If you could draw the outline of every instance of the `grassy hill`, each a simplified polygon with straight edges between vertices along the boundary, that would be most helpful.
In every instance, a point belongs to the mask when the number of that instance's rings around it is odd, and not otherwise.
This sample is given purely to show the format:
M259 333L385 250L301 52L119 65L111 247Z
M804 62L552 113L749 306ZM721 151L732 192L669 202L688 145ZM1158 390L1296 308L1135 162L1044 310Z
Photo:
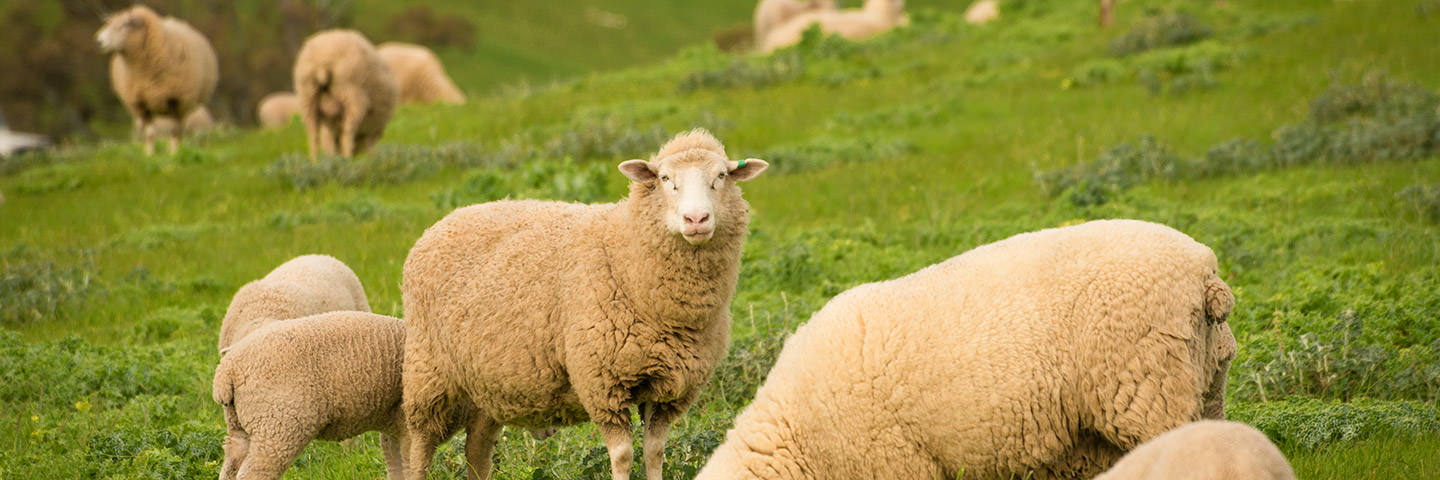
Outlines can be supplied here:
M1137 218L1169 224L1214 248L1238 301L1230 321L1240 346L1226 393L1230 418L1253 423L1281 444L1302 478L1439 478L1440 298L1440 70L1432 46L1440 43L1440 5L1431 0L1374 2L1234 2L1131 0L1120 4L1115 29L1096 31L1090 2L1014 0L998 24L974 28L957 19L961 4L912 7L913 26L864 43L818 38L770 57L731 57L697 36L661 62L492 90L463 106L402 107L377 151L356 161L304 159L304 131L222 131L190 143L177 157L144 157L133 143L110 142L0 161L0 378L0 398L12 414L0 417L0 478L208 478L217 469L224 422L209 395L218 322L235 289L297 254L329 253L352 265L364 283L375 312L400 314L400 265L419 233L457 206L507 197L613 202L625 191L615 163L646 155L675 132L699 125L715 131L733 154L766 158L773 170L743 187L755 214L733 310L732 351L707 391L671 434L666 478L689 478L760 384L785 335L834 295L856 284L894 277L1017 233L1098 218ZM586 71L663 47L628 45L623 36L583 35L574 11L536 5L516 12L537 20L480 27L517 40L510 68L466 59L504 57L504 52L443 53L458 82L467 86L506 69L540 77ZM541 443L509 430L495 455L501 478L584 478L607 471L606 456L594 428L579 425ZM293 479L384 475L377 437L370 433L357 449L314 443L289 471ZM549 59L544 36L528 26L543 23L592 45L594 55ZM435 478L457 478L464 470L455 443L443 448ZM749 6L684 10L678 3L656 13L743 17ZM624 1L596 6L641 22Z

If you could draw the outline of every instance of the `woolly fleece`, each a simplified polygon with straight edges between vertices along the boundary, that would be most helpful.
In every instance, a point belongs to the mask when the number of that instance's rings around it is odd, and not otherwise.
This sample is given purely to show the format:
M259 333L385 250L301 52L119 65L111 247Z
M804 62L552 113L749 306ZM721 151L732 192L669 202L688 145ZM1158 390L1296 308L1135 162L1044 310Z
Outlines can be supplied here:
M488 476L491 449L502 424L532 429L595 421L610 448L613 471L630 472L630 408L640 406L646 424L645 453L648 477L658 478L665 438L671 423L691 405L727 347L730 305L735 289L750 210L735 182L754 178L768 165L762 160L748 160L744 168L726 158L723 145L701 129L671 139L647 165L654 169L698 166L722 175L716 182L715 232L708 242L693 246L667 227L662 218L670 202L657 177L631 183L629 197L619 203L594 205L533 201L498 201L458 209L427 230L411 250L404 267L402 291L408 331L404 370L405 406L414 443L407 479L422 479L434 450L434 433L453 405L469 398L481 413L469 428L467 452L471 467Z
M186 22L170 17L162 18L147 6L137 5L107 17L105 24L96 35L102 49L113 52L110 67L112 87L131 114L138 132L143 140L146 155L153 153L153 135L150 122L163 117L177 123L208 102L218 83L218 61L209 41ZM175 154L184 131L178 128L173 130L170 145L171 153Z
M1094 480L1224 480L1235 479L1258 480L1292 480L1296 478L1290 465L1278 448L1260 431L1243 423L1224 421L1206 420L1191 423L1169 431L1144 443L1126 455L1109 470Z
M464 104L466 100L465 96L447 75L439 59L430 49L419 45L396 42L387 42L378 46L377 53L387 64L395 75L399 89L399 102L428 104L440 102L456 105Z
M290 124L292 118L299 115L300 109L299 97L291 92L273 92L262 98L257 107L257 118L260 125L266 129L284 127Z
M320 152L352 157L368 150L382 137L395 108L398 97L398 85L394 75L366 38L357 31L333 29L316 33L306 40L298 54L294 70L294 88L300 99L300 113L309 137L309 152L313 160Z
M761 45L769 33L775 28L801 13L815 11L834 11L836 7L833 0L810 0L806 1L788 0L761 0L757 5L754 15L754 35L755 45Z
M217 347L223 355L229 346L270 321L291 319L333 311L371 312L363 287L355 273L340 260L324 255L303 255L287 261L259 280L253 281L240 288L232 299L221 325Z
M1202 417L1205 395L1223 362L1212 357L1222 324L1234 302L1229 289L1217 275L1217 260L1209 248L1164 225L1117 219L1023 234L981 247L899 279L858 286L834 298L789 338L769 376L697 479L784 479L955 478L962 472L965 479L1088 478L1106 469L1125 451L1169 429Z
M862 8L830 11L818 11L802 13L773 29L760 44L762 52L766 53L798 43L801 39L804 32L814 24L818 24L824 33L840 35L853 40L868 38L909 22L903 12L905 0L866 0Z

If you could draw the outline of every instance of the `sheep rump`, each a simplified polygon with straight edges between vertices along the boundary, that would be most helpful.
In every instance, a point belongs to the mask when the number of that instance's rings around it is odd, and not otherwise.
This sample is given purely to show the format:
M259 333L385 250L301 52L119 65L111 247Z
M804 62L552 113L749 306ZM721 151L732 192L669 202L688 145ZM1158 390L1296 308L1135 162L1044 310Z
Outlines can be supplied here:
M465 96L447 75L438 57L428 48L418 45L396 42L387 42L377 46L377 53L391 69L399 87L399 102L428 104L440 102L456 105L464 104L466 100Z
M169 17L162 18L148 7L137 5L126 10L110 15L96 37L102 50L113 53L110 63L111 86L131 114L137 131L144 142L145 154L153 154L154 131L152 122L158 118L168 118L177 125L170 136L170 153L176 153L184 131L182 121L211 98L218 81L218 62L212 46L206 38L184 21Z
M313 35L306 40L297 57L293 75L295 91L300 99L300 113L308 134L310 156L314 160L319 153L339 154L348 158L365 152L381 138L396 106L398 87L394 75L366 38L354 30L326 30Z
M300 104L298 96L291 92L273 92L262 98L257 107L257 118L260 125L266 129L283 127L289 125L292 119L300 114Z
M1259 480L1295 480L1294 472L1282 453L1263 432L1243 423L1212 420L1202 420L1185 425L1162 434L1142 444L1122 458L1109 470L1094 480L1221 480L1236 479Z
M904 0L867 0L861 9L805 12L794 17L770 31L760 44L760 50L766 53L799 43L804 32L814 25L819 25L823 33L840 35L853 40L864 39L890 30L897 26L908 23L908 19L903 12Z
M337 259L324 255L303 255L281 264L261 279L247 283L238 290L228 307L219 332L218 349L223 355L229 346L267 323L334 311L371 311L362 285L353 270Z
M1035 478L1088 478L1106 469L1127 450L1171 428L1210 415L1223 415L1223 388L1212 388L1231 359L1215 358L1216 352L1235 351L1225 321L1234 300L1218 273L1212 250L1167 226L1118 219L1033 232L986 245L904 277L856 287L832 299L788 340L767 379L697 478L952 478L1001 479L1033 473Z

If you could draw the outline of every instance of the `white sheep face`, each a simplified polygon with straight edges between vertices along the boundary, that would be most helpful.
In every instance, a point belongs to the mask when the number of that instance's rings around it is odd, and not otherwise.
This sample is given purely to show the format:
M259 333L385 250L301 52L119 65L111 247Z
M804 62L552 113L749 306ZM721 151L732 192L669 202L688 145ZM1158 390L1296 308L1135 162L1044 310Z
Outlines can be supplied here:
M107 53L111 53L124 50L128 39L134 34L141 32L148 26L148 19L138 11L142 6L129 10L124 11L108 16L105 25L96 33L96 40L101 50Z
M691 245L702 245L712 237L719 223L727 220L726 213L716 207L725 205L726 196L738 196L740 192L736 182L749 180L760 174L768 165L764 160L748 159L741 162L731 161L716 153L693 150L649 162L637 159L621 163L619 169L634 182L643 183L655 190L662 205L663 222L669 231L680 236Z

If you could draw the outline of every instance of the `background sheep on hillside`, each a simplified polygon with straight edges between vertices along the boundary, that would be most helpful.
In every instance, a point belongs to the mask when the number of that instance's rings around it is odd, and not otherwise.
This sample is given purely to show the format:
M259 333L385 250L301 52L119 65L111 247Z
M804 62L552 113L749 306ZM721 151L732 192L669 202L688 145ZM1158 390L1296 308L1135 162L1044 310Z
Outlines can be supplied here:
M773 29L760 44L760 50L766 53L798 43L802 37L802 33L817 23L824 33L840 35L850 39L863 39L885 32L906 22L904 11L904 0L867 0L861 9L849 9L834 11L819 11L802 13Z
M832 11L836 9L834 0L810 0L806 1L788 0L761 0L757 5L754 15L754 37L755 45L761 45L769 33L775 28L801 13L816 11Z
M1127 450L1174 427L1203 417L1211 381L1227 359L1212 358L1216 343L1230 339L1218 333L1234 302L1229 289L1217 275L1217 261L1211 249L1168 227L1139 221L1101 221L1019 235L984 246L899 279L859 286L835 297L789 338L768 377L697 479L789 479L950 478L981 479L1034 478L1089 478L1107 468Z
M105 25L97 32L96 39L102 51L112 54L110 72L114 90L130 112L144 144L144 150L147 155L153 154L154 130L151 123L158 118L168 118L177 123L170 140L170 154L176 154L185 130L181 121L208 101L215 89L218 79L218 64L214 50L207 39L185 22L169 17L162 18L143 4L108 16Z
M1127 454L1110 469L1094 480L1294 480L1295 476L1290 465L1278 448L1260 431L1243 423L1224 421L1206 420L1191 423L1166 432L1142 444Z
M999 18L998 0L978 0L970 5L964 13L964 17L968 23L975 24L984 24Z
M223 407L227 430L220 479L277 479L313 439L339 441L370 431L381 431L381 443L391 480L402 478L404 465L404 419L401 410L401 362L405 335L402 321L386 316L351 311L327 313L266 325L234 344L218 365L212 385L212 399ZM448 423L447 438L463 424L463 408Z
M413 444L406 478L422 480L451 409L472 400L477 410L468 428L467 459L482 478L490 473L492 449L503 424L533 429L591 421L596 424L608 449L614 478L628 479L633 459L631 409L638 406L645 424L644 455L648 479L659 480L668 429L695 399L727 347L730 303L736 288L742 244L748 231L749 209L736 182L751 180L769 165L761 160L730 161L719 141L701 129L676 136L651 159L621 162L620 169L632 181L628 198L616 204L593 205L532 201L501 201L460 208L428 229L413 247L405 263L402 286L407 330L403 398Z
M261 279L250 282L240 288L234 296L222 321L217 348L223 355L229 346L256 329L275 320L285 320L332 311L350 311L371 312L364 290L356 274L340 260L325 255L303 255L283 263Z
M260 125L264 128L277 128L289 125L292 118L299 115L300 109L300 104L298 96L291 92L273 92L262 98L257 107L257 118Z
M301 104L300 112L309 138L309 152L313 161L320 152L351 157L367 150L381 138L395 107L399 89L392 72L365 37L354 30L327 30L308 37L298 54L294 71L294 85Z
M378 46L377 53L386 63L394 74L398 85L400 102L428 104L438 102L458 105L466 102L465 96L447 75L438 57L428 48L418 45L396 42L387 42Z

